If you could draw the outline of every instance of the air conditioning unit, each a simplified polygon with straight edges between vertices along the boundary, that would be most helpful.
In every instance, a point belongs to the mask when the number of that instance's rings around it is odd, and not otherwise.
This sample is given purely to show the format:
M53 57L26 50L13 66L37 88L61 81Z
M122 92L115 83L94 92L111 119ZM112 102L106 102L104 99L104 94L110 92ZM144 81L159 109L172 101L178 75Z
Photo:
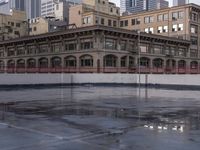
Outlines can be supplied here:
M160 29L159 31L158 29L158 33L161 33Z
M164 28L163 30L164 34L166 31Z
M172 32L175 32L175 28L172 28Z

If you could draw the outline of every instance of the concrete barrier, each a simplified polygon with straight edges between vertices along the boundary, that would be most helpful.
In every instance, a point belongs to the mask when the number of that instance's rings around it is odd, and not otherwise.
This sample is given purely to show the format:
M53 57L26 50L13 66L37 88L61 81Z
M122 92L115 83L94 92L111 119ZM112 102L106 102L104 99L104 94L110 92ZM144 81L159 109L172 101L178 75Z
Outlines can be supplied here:
M137 84L141 83L141 85L177 85L184 86L182 85L191 86L199 86L200 88L200 75L170 75L158 74L160 75L154 74L147 74L149 75L141 74L142 75L134 74L0 74L0 86L9 85L36 85L57 84Z

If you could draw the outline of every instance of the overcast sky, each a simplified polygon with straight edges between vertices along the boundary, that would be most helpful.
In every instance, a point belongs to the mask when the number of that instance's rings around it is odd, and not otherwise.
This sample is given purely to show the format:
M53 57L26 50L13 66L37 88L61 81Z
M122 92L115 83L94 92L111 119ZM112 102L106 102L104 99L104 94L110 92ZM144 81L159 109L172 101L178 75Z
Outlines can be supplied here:
M200 5L200 0L189 0L190 3L195 3ZM115 2L119 7L120 5L120 0L109 0L113 2ZM173 0L168 0L170 3L171 6Z

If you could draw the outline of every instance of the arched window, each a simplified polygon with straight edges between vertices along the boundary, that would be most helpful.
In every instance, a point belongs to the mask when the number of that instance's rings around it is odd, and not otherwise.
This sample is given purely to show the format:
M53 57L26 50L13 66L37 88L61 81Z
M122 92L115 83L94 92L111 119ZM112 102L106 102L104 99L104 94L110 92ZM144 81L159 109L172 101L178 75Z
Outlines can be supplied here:
M46 58L40 58L39 61L39 67L42 68L48 68L48 59Z
M116 67L117 65L117 57L113 55L107 55L105 56L104 57L104 67Z
M58 68L62 66L61 63L62 65L61 58L59 57L53 57L51 60L51 64L52 68Z
M65 67L76 67L76 57L72 56L67 56L69 57L65 57L64 62L65 60Z
M93 57L89 55L84 55L80 57L80 63L81 67L92 67L93 65Z
M176 68L176 61L173 59L168 59L166 62L166 67L169 68Z
M145 68L150 66L150 59L146 57L142 57L141 59L140 57L140 65L141 67L145 67Z
M182 60L178 61L178 68L183 69L185 69L186 65L186 61L185 60Z
M34 59L28 59L27 62L27 68L36 68L36 60Z
M157 58L153 60L153 68L163 68L163 60L159 58Z
M15 61L13 60L8 60L7 65L8 68L15 68Z
M192 61L190 64L190 68L193 69L197 69L198 67L198 62L196 61Z
M17 68L25 68L25 60L21 59L19 60L17 60Z

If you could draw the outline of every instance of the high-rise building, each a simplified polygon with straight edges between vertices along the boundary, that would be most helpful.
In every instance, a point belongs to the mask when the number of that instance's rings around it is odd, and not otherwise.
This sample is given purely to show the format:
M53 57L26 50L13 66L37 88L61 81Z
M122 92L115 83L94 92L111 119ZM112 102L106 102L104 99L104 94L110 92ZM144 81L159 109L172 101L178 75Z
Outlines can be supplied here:
M59 6L58 5L59 3L63 3L63 4L67 2L68 4L71 3L71 4L74 3L74 4L81 3L82 0L41 0L41 16L44 17L48 17L46 16L51 17L55 17L55 5Z
M10 9L14 9L19 10L26 11L27 17L27 18L31 19L32 18L39 17L41 13L41 0L3 0L1 1L0 2L0 13L7 14L11 13L10 12Z
M121 12L123 13L125 12L129 13L133 13L145 11L159 9L165 8L169 6L169 2L165 0L121 0L120 2L121 8Z
M34 18L41 16L41 0L26 0L25 5L27 16L29 19Z
M173 6L178 6L186 4L186 0L173 0Z

